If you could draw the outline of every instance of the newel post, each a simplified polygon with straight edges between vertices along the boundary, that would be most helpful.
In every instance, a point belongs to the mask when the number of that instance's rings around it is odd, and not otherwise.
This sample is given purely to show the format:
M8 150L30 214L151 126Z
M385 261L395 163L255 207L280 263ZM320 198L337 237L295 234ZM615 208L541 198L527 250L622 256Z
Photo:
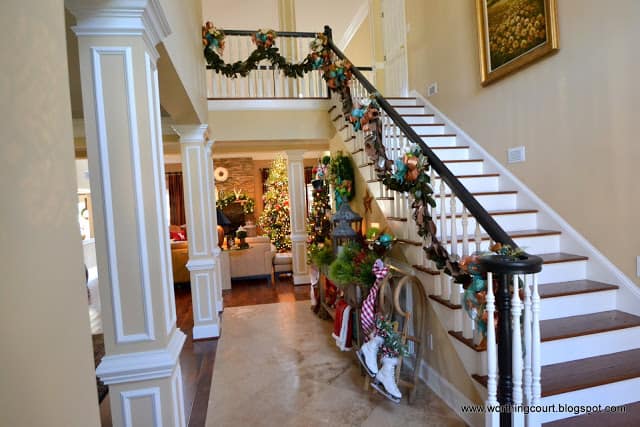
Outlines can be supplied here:
M523 305L520 301L519 290L523 289L527 293L525 288L529 282L525 275L535 274L541 271L542 265L542 258L524 253L519 256L494 255L482 257L480 262L483 273L487 273L488 279L487 283L488 293L493 303L492 289L495 289L495 296L497 319L497 372L491 362L488 371L489 376L487 385L489 396L495 396L497 390L497 400L500 406L499 423L501 427L516 425L524 425L524 416L521 407L523 403L522 378L524 368L521 330L520 325L521 314ZM487 339L488 353L495 353L496 342L493 338L493 323L489 321ZM525 343L525 352L540 345L539 342ZM489 320L493 320L493 307L487 307L487 312L491 311ZM530 329L532 325L525 325L525 329Z

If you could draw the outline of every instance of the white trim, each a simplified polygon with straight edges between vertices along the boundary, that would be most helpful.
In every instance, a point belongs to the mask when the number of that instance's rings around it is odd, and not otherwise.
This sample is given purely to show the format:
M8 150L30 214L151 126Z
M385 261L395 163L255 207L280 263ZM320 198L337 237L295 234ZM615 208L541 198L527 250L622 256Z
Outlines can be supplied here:
M212 338L216 338L220 336L220 328L218 324L213 324L209 325L195 325L192 332L194 340L201 339Z
M145 333L125 334L122 310L115 235L115 224L113 206L113 194L111 186L111 180L107 130L104 95L103 91L101 55L121 55L124 61L125 87L129 112L130 139L132 160L134 171L134 199L138 198L139 191L136 180L140 171L136 166L135 147L138 143L138 138L135 126L135 97L133 93L133 87L132 52L130 47L91 47L91 53L93 72L97 135L100 167L102 177L103 199L108 265L108 276L112 291L112 308L114 317L115 335L116 343L136 342L155 339L151 311L146 308L150 303L148 272L144 270L144 263L143 259L146 255L146 245L144 230L140 230L141 217L137 215L138 243L142 252L140 257L141 279L143 294L143 308L145 312ZM137 213L141 213L141 206L136 206Z
M162 425L160 387L150 387L142 389L125 391L120 392L120 398L122 406L122 413L125 427L132 427L135 425L134 420L135 418L132 412L131 405L131 400L138 399L146 397L150 397L151 399L153 414L153 427L161 427Z
M73 138L86 138L85 127L85 122L84 118L72 118L73 132ZM174 130L174 126L176 126L171 123L171 119L168 117L162 117L158 111L158 116L160 117L161 125L161 130L159 134L160 136L169 135L176 135L176 132ZM157 74L157 69L154 68L154 75Z
M590 275L593 280L599 280L608 281L622 286L621 289L627 292L631 298L618 298L618 308L639 314L640 288L625 274L555 211L529 188L508 169L499 162L478 143L466 133L421 94L415 90L411 92L411 96L416 98L440 117L445 124L450 127L463 142L479 153L481 157L507 180L511 182L525 198L529 199L534 206L540 210L538 220L540 222L540 216L547 216L550 221L560 228L564 236L573 241L576 248L584 255L589 257L589 265ZM593 264L598 264L597 270Z
M269 151L267 152L251 152L249 153L245 152L215 153L213 156L214 160L219 159L232 158L245 157L249 157L255 160L272 160L276 158L283 151ZM321 157L327 153L327 150L322 150L306 151L305 149L305 153L303 159L317 159Z
M149 340L155 340L153 309L151 295L150 262L148 252L148 238L147 240L142 177L141 154L140 138L138 134L135 89L132 52L131 48L127 48L125 55L125 67L126 71L125 82L128 112L131 156L132 160L133 183L137 235L140 254L139 263L141 274L140 280L142 287L143 308L147 334Z
M171 125L171 129L180 137L180 143L205 143L207 131L209 126L208 124L199 124L197 125Z
M187 269L191 272L192 271L196 272L194 271L210 270L214 268L216 264L215 258L211 257L201 257L193 259L189 259L186 265Z
M385 62L376 62L375 65L374 64L376 70L383 70L385 67Z
M177 364L172 383L172 392L174 411L173 409L174 417L174 425L177 427L185 427L185 423L186 421L184 403L183 389L182 374L180 364Z
M210 322L215 320L217 325L217 319L214 319L214 315L218 313L213 309L212 300L213 298L211 288L213 285L213 271L207 270L204 272L199 272L191 274L191 279L192 287L195 291L195 302L194 306L195 312L195 316L194 323L197 325L203 322ZM204 309L206 309L206 313L203 313Z
M163 349L112 355L108 355L103 358L96 370L96 374L106 385L141 381L169 377L173 372L178 362L179 355L185 342L186 336L181 330L175 329L167 347Z
M348 45L359 29L366 18L369 14L369 6L368 2L364 2L358 9L354 17L353 17L341 39L337 45L340 50L344 50ZM358 65L369 65L367 64L355 64Z
M257 99L241 99L208 100L208 111L234 111L257 110L319 110L326 111L330 105L329 99Z
M169 292L173 293L172 271L169 241L166 231L166 214L164 200L166 190L165 185L164 157L162 139L161 121L159 105L159 97L156 84L157 68L150 55L145 52L148 103L149 113L151 145L155 194L156 219L159 239L160 272L162 281L162 294L166 332L168 335L175 324L175 303L172 308L171 298Z
M475 404L470 400L445 378L427 364L426 360L421 360L420 367L419 378L440 398L461 418L470 426L484 426L484 414L480 413L465 413L461 411L462 406L471 406ZM427 378L425 380L425 373Z
M171 30L165 13L159 0L113 0L109 2L94 2L90 4L83 0L65 0L65 6L77 17L77 25L71 28L77 36L139 36L143 38L151 54L157 60L159 56L155 46L171 34Z
M201 152L204 148L201 143L197 145L184 145L182 160L183 170L187 171L183 176L187 183L186 206L188 218L187 224L189 229L188 231L193 234L189 240L190 249L189 254L193 248L193 256L207 256L209 253L209 242L207 242L206 217L204 202L202 194L205 190L203 181L202 158L203 157ZM196 224L195 220L196 214L194 207L194 198L199 195L200 207L199 215L200 219L200 234L196 235ZM192 168L192 155L195 155L195 165L199 183L198 193L194 193L194 188ZM200 251L198 246L203 247Z

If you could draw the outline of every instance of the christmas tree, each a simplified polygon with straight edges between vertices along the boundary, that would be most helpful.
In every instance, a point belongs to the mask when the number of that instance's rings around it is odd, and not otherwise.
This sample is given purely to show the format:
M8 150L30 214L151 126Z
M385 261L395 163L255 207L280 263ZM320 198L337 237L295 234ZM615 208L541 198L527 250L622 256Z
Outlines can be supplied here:
M259 218L258 224L269 237L279 251L291 250L289 204L288 186L287 163L280 155L272 163L267 181L268 189L263 197L264 205L263 211Z
M330 238L331 228L330 214L331 210L329 195L329 188L328 181L325 180L330 159L327 155L314 169L315 178L312 182L313 188L311 208L308 217L308 224L307 228L309 244L319 244L324 243L326 239Z

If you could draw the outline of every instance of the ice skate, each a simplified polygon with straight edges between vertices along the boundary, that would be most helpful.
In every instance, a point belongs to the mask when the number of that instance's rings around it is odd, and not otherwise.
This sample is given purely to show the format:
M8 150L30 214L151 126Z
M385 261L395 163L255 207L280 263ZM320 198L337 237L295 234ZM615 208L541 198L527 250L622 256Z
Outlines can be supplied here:
M375 336L369 340L369 341L362 345L360 349L355 352L361 364L369 375L374 379L378 372L378 368L377 357L378 351L383 342L383 338L379 336Z
M395 367L398 362L397 358L383 357L382 362L382 367L375 377L375 381L371 384L374 389L395 403L400 403L402 395L397 386L395 376Z

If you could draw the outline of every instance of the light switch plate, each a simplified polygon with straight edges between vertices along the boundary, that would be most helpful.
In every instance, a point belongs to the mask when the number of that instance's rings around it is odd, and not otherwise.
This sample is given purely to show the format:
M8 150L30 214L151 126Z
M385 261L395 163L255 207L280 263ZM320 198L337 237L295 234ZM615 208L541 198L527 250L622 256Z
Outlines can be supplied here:
M430 84L427 89L427 96L429 97L434 95L438 93L438 86L437 82L433 82L435 83Z
M524 162L526 158L525 153L525 147L523 146L519 146L521 147L516 147L508 149L507 158L507 162L509 163L513 163Z

